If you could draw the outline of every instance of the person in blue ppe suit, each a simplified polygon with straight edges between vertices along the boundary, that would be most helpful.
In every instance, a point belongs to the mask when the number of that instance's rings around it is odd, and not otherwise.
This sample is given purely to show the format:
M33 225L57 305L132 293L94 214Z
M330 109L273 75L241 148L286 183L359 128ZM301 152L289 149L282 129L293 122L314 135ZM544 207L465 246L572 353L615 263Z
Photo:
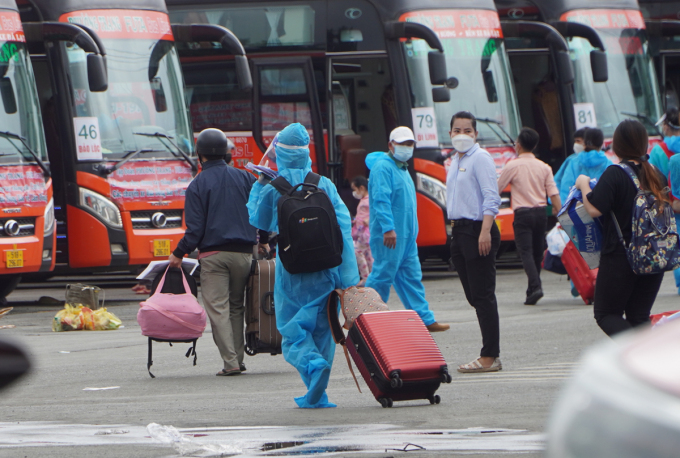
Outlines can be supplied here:
M577 156L585 150L585 139L584 139L587 128L581 128L576 131L573 136L574 140L573 153L567 157L558 170L558 171L554 176L555 183L560 193L561 202L565 202L566 197L568 195L571 185L563 187L562 184L565 172L569 169L572 161L577 158ZM562 195L566 196L563 198Z
M294 398L300 408L337 407L329 402L326 392L335 350L335 346L329 324L326 305L330 293L337 288L344 289L357 284L360 280L351 232L351 216L332 182L327 177L321 177L319 187L327 193L334 207L343 237L342 265L334 268L312 273L289 274L280 261L276 263L275 303L277 327L282 336L282 349L285 360L297 369L308 390L304 396ZM279 175L284 177L292 186L303 182L312 167L309 148L310 139L306 129L300 123L293 123L279 133L275 151ZM250 223L257 228L272 232L278 232L277 202L282 195L261 176L252 188L248 204Z
M659 144L655 145L650 153L650 157L649 162L654 165L668 178L671 188L672 196L676 199L680 199L680 153L680 120L680 116L677 108L669 108L658 124L662 124L662 132L664 136L663 144ZM674 199L673 203L673 208L675 212L676 225L680 226L680 201ZM677 290L680 296L680 268L673 271Z
M570 190L575 184L577 179L580 175L584 175L588 176L592 179L599 179L602 175L607 167L613 163L605 154L602 150L604 142L604 136L602 130L595 128L588 128L585 133L585 149L573 159L562 177L559 189L562 202L566 202Z
M369 275L365 286L375 289L384 301L388 301L391 286L393 285L399 297L406 308L416 311L430 332L447 331L450 325L437 323L425 297L425 289L422 283L422 273L416 243L418 232L417 209L415 186L409 173L407 161L412 157L415 141L413 133L408 127L398 127L390 133L389 152L373 152L366 157L366 164L370 171L369 182L369 204L371 215L369 223L370 235L370 246L374 259L373 270Z
M668 177L669 171L669 163L671 158L680 152L680 116L677 108L669 108L656 125L661 125L661 130L664 138L662 143L654 145L649 156L649 163L657 167L665 177Z

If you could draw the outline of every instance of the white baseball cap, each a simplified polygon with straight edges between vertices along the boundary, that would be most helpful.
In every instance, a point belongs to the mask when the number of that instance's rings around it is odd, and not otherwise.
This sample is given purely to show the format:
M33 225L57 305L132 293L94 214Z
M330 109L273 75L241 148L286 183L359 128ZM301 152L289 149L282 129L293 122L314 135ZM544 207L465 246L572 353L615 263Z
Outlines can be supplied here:
M415 141L414 135L411 129L405 126L401 126L394 129L390 134L389 141L393 141L397 143L403 143L407 141Z

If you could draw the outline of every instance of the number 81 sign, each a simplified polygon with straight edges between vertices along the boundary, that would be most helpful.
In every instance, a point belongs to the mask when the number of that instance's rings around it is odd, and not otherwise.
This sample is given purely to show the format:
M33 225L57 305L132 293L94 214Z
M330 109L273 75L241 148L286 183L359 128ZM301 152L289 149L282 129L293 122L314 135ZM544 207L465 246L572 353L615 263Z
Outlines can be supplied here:
M595 111L593 103L575 103L574 106L575 119L576 129L580 129L584 127L597 127L597 123Z
M98 117L76 117L74 120L74 128L78 160L102 160L102 152L98 121Z

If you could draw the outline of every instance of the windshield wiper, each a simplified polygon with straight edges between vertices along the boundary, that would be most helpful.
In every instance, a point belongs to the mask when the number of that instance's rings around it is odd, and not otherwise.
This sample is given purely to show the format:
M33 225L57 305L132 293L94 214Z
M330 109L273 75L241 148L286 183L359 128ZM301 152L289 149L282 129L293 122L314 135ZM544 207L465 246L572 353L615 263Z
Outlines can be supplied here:
M664 136L661 130L657 126L655 121L653 120L647 115L643 113L637 113L622 111L619 112L624 115L633 117L641 120L646 121L651 125L658 135L663 138Z
M133 134L142 136L151 137L157 138L172 154L179 158L177 151L181 156L191 167L193 172L198 172L198 168L194 161L173 141L173 137L161 132L150 133L140 132L133 132ZM166 139L175 149L176 151L169 147L162 139Z
M0 131L0 137L6 138L11 145L16 149L19 155L23 157L23 153L17 145L10 140L15 139L20 141L26 148L31 155L42 170L45 177L48 178L52 175L49 170L45 164L40 158L38 154L29 146L25 138L19 135L12 132L6 131Z
M103 174L110 175L118 169L123 165L132 159L140 154L153 153L159 153L164 151L153 149L147 148L143 148L135 151L130 151L119 161L112 167L103 169Z
M497 120L489 118L476 118L476 120L489 125L490 130L496 134L499 138L504 143L513 147L515 146L515 141L504 128L501 122ZM499 128L505 135L509 141L503 138L496 130L491 127L491 123L497 125Z

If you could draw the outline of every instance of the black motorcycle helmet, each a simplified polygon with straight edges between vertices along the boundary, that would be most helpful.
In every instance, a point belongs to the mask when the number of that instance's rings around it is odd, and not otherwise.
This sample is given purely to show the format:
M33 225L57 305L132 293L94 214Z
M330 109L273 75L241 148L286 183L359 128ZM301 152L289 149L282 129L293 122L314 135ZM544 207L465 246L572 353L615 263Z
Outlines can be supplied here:
M216 160L225 159L228 151L228 141L226 136L221 130L213 128L209 128L202 131L198 136L196 144L196 150L198 155L205 158L207 160Z

